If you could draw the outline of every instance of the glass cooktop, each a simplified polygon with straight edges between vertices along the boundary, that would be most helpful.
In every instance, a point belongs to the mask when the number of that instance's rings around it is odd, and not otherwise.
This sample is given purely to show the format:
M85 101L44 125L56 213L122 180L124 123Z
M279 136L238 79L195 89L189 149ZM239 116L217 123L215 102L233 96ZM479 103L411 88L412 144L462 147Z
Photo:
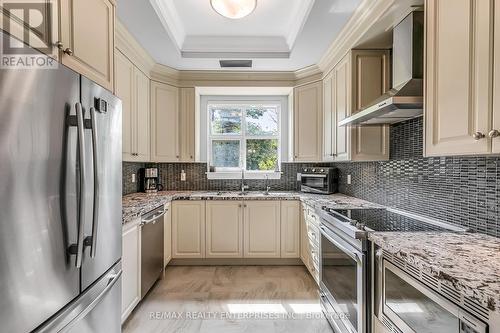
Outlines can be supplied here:
M403 232L422 231L450 231L447 228L427 222L423 220L381 208L382 209L327 209L334 217L342 222L349 223L361 230L384 231L399 231Z

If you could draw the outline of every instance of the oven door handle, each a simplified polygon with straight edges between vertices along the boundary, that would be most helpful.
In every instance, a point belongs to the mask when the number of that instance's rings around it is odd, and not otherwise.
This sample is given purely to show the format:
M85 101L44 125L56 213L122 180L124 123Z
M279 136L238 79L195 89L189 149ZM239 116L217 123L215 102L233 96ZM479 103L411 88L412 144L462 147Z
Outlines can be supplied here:
M322 226L320 226L321 234L325 237L332 243L354 260L360 265L362 265L362 257L363 255L357 251L353 249L349 249L336 240L328 234L326 227Z

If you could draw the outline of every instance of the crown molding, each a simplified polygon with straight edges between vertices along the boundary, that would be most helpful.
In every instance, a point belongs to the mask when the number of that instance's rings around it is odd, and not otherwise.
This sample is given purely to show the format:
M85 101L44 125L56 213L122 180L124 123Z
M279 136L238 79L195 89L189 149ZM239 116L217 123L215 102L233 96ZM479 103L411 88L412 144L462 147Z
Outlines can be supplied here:
M141 46L120 21L116 18L115 31L115 47L123 53L137 67L142 71L149 77L151 77L151 71L156 64L155 60L151 57L147 51Z
M347 23L343 28L340 33L317 64L320 69L326 76L333 68L357 43L362 37L383 14L394 4L396 0L364 0L356 10Z
M292 50L296 40L299 34L302 30L308 18L312 8L316 0L301 0L297 6L296 6L295 10L288 34L286 36L286 42L290 50Z
M173 1L150 0L150 2L166 31L171 38L173 40L178 52L181 52L186 37L186 33L183 25L179 18L179 16L174 4Z
M287 87L293 87L295 84L295 73L291 71L273 72L268 71L264 72L248 71L230 71L227 70L223 71L180 71L180 82L181 86L233 86L243 86L262 87L266 86Z

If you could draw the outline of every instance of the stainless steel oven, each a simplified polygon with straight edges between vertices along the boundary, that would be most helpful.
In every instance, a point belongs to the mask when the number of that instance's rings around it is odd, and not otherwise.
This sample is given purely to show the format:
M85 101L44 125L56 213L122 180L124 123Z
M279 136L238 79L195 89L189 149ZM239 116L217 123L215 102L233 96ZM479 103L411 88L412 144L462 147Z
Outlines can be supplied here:
M320 262L320 287L321 303L324 311L332 327L336 332L360 333L364 333L368 332L367 321L368 305L367 300L367 257L365 252L360 247L344 238L325 225L321 225Z
M331 194L337 192L338 184L338 169L331 167L319 167L317 168L303 168L301 171L301 191L305 192L321 194Z
M377 264L377 291L375 295L375 307L377 316L384 324L394 332L411 333L488 333L488 325L445 298L389 261L379 257Z

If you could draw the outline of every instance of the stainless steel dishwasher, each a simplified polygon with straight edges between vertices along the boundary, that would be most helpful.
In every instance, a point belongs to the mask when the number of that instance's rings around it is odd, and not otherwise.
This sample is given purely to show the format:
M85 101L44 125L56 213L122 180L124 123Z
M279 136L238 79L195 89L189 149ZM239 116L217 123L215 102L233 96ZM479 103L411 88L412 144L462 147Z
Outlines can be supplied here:
M160 277L163 271L164 237L164 226L163 217L168 209L161 206L142 216L141 227L141 300Z

